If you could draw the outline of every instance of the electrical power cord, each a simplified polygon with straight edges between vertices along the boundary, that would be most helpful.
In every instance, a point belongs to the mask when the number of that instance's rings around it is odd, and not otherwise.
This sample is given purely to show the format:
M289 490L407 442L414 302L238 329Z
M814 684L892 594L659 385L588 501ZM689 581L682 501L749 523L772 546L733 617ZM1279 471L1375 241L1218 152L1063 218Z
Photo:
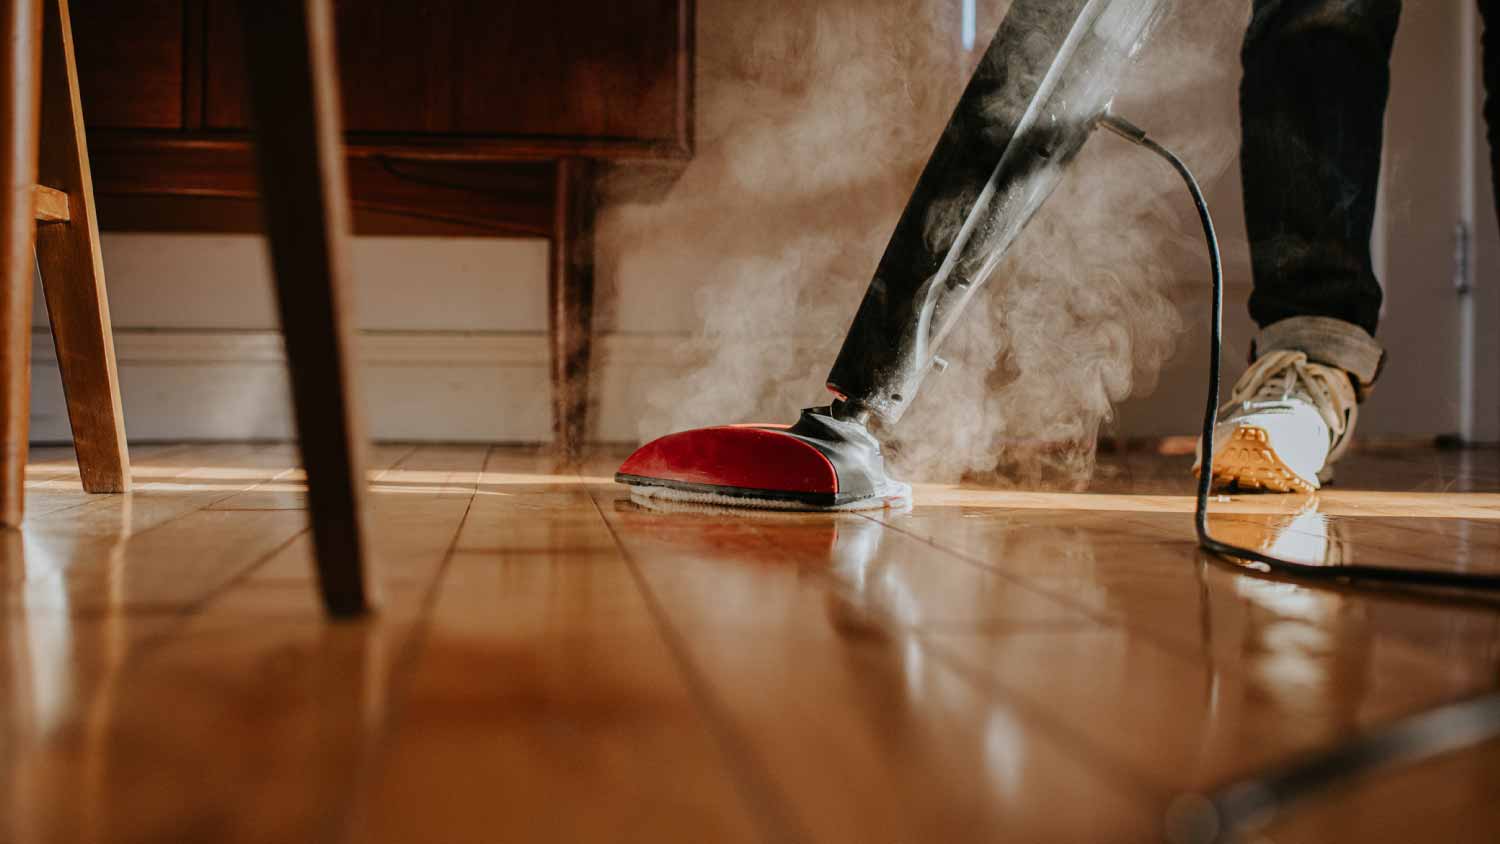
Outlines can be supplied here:
M1332 748L1307 756L1286 766L1226 786L1209 795L1185 797L1176 802L1168 831L1175 842L1198 844L1235 841L1265 825L1290 806L1339 785L1390 768L1407 765L1500 738L1500 694L1489 694L1435 708L1395 721ZM1207 404L1201 436L1204 470L1200 472L1196 495L1195 524L1199 547L1230 565L1262 575L1270 574L1319 583L1395 585L1491 592L1500 589L1500 576L1462 572L1351 564L1324 566L1296 562L1218 540L1209 533L1208 514L1212 483L1211 465L1221 386L1223 290L1222 258L1214 224L1200 185L1185 163L1137 126L1111 113L1100 118L1101 125L1123 138L1160 156L1179 173L1191 194L1205 233L1212 273L1211 338Z

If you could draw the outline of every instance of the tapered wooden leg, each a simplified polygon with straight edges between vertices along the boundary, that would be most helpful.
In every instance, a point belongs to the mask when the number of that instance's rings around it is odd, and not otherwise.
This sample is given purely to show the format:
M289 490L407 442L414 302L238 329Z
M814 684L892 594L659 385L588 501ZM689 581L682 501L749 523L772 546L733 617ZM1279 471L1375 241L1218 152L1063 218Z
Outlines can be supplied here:
M589 380L591 363L594 283L593 232L595 202L593 162L583 159L564 159L557 164L555 208L549 282L549 328L551 343L554 431L558 453L568 460L578 457L588 430Z
M67 0L45 0L39 183L67 195L67 220L40 225L37 232L36 251L84 490L95 493L121 493L130 489L129 461L93 192L82 117Z
M241 0L255 137L268 235L288 358L302 457L308 475L309 501L323 598L331 614L345 616L362 614L371 603L370 585L365 576L363 433L353 361L349 311L347 238L350 224L341 135L330 0Z
M0 263L0 366L0 525L18 528L24 516L24 475L28 452L30 378L31 308L35 222L33 195L37 172L42 8L39 0L0 0L0 124Z

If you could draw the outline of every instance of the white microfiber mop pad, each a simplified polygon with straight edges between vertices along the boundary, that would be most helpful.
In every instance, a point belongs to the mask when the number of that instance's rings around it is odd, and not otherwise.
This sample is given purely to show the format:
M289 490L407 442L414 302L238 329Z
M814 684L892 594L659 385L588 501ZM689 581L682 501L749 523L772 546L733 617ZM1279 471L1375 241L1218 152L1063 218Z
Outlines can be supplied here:
M909 508L911 504L911 488L909 484L897 481L887 481L875 496L838 505L822 506L794 501L737 496L709 492L684 490L663 486L630 486L632 500L647 506L656 500L699 504L732 509L769 510L814 512L843 512Z

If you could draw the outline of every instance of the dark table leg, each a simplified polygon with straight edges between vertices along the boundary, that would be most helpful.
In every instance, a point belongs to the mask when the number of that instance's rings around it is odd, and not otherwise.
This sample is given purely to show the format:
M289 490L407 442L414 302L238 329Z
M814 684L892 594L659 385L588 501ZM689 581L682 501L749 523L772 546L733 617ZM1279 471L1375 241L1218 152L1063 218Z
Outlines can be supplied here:
M347 238L350 222L341 135L331 0L241 0L255 137L266 220L288 360L303 463L308 474L309 504L323 598L330 613L337 616L357 615L369 608L371 584L365 579L364 438L354 364L349 309Z
M560 456L571 461L579 456L588 432L589 382L591 361L594 283L593 245L595 164L587 159L565 159L558 162L554 224L549 281L549 306L555 443Z

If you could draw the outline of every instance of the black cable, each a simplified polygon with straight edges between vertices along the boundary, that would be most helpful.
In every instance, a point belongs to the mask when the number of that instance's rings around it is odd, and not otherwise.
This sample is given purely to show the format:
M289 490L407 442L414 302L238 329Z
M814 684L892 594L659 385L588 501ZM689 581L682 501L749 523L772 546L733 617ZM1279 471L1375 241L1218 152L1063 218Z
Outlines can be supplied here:
M1384 726L1278 769L1234 783L1209 795L1183 798L1175 805L1169 831L1174 841L1198 844L1233 841L1269 821L1288 806L1357 777L1469 747L1500 737L1500 694L1494 693L1428 710ZM1372 583L1487 591L1500 590L1500 576L1459 572L1350 564L1323 566L1295 562L1215 539L1208 530L1208 512L1212 483L1212 463L1221 384L1223 292L1222 257L1213 221L1200 185L1184 162L1137 126L1107 113L1100 123L1118 135L1157 154L1173 166L1191 193L1205 233L1212 270L1211 341L1207 403L1201 436L1202 466L1197 486L1195 525L1199 546L1232 566L1262 574L1278 574L1298 579L1356 585Z
M1476 746L1500 736L1500 695L1490 694L1414 714L1272 771L1261 773L1226 786L1207 796L1191 795L1176 799L1169 812L1167 834L1173 844L1212 844L1240 841L1284 813L1292 805L1377 771L1409 765L1444 754Z

